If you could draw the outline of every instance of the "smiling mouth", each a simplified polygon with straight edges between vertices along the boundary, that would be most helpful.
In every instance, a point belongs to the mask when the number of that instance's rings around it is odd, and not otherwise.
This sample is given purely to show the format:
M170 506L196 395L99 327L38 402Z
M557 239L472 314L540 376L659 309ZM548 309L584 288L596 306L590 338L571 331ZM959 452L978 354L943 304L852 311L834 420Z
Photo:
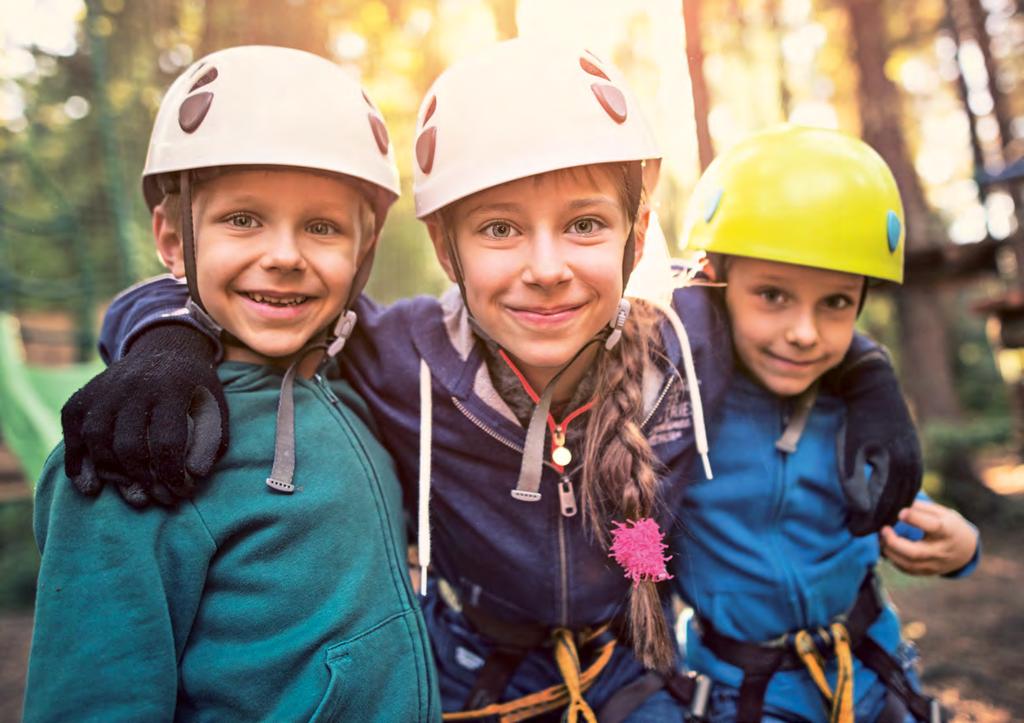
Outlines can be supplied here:
M572 305L564 305L556 307L545 308L525 307L508 306L507 308L514 313L528 314L542 316L554 316L575 311L583 307L584 303Z
M770 351L765 350L764 354L771 359L792 366L803 368L813 367L821 362L822 358L817 358L806 360L794 360L786 357L780 356Z
M291 307L300 305L308 301L311 297L302 295L274 296L250 292L239 292L245 297L257 303L278 307Z

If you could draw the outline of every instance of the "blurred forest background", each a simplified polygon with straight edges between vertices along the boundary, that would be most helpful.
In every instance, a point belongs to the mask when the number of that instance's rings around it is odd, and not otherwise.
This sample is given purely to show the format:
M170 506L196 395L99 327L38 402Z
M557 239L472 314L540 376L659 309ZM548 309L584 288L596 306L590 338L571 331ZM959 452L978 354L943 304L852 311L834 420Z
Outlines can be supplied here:
M715 153L748 132L782 120L839 128L863 137L890 162L903 192L908 228L907 282L903 287L878 287L871 295L861 326L891 349L926 443L929 492L960 510L983 529L988 554L981 575L952 591L893 575L892 585L920 628L906 631L925 647L926 677L972 720L1012 720L1024 715L1024 668L1018 651L1024 643L1020 551L1024 390L1024 5L1020 0L373 0L354 2L333 0L3 0L0 7L0 427L6 447L0 447L0 608L15 612L0 621L0 648L15 636L22 646L37 564L30 529L30 480L58 431L56 413L64 396L95 369L96 330L104 306L121 288L159 271L139 182L151 122L165 86L195 58L228 45L262 43L302 48L334 59L358 77L387 119L403 176L404 197L388 218L369 291L383 302L414 293L438 293L445 285L421 224L413 218L410 187L412 134L420 98L441 69L469 51L515 35L547 35L586 46L623 69L656 127L667 156L655 199L670 246L678 239L688 191ZM0 720L14 708L24 656L0 662ZM935 640L945 624L961 648ZM947 603L954 613L921 622Z

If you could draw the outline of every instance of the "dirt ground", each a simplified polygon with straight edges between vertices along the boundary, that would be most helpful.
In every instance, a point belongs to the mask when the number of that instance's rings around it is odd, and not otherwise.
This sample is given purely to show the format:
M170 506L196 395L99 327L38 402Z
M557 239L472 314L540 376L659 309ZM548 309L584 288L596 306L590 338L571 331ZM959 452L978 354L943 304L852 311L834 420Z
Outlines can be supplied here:
M888 575L889 588L904 625L904 635L917 641L923 660L922 677L925 687L956 713L955 721L993 723L1006 723L1024 720L1024 561L1020 557L1022 537L1019 530L983 530L983 556L981 564L971 577L963 580L915 579L900 575Z

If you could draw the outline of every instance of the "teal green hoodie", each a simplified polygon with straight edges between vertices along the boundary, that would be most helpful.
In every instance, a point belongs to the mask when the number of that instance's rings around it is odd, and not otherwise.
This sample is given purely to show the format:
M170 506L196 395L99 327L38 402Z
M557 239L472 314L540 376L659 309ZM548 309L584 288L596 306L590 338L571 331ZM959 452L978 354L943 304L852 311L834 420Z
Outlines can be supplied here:
M127 507L109 487L94 499L78 494L64 474L62 445L49 457L37 490L34 531L42 554L24 716L28 720L260 720L431 721L441 719L436 678L420 608L408 581L400 490L391 460L367 427L365 405L345 383L295 379L296 491L289 496L270 490L264 482L271 468L281 373L263 366L227 362L218 369L228 399L232 428L231 446L197 496L174 509Z

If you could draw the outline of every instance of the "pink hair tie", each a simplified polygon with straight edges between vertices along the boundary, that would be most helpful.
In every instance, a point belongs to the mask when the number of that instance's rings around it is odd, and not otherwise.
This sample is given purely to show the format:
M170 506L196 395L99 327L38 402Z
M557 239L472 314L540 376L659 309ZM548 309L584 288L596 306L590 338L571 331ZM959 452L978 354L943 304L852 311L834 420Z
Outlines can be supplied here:
M655 520L651 518L642 518L638 520L629 520L625 523L614 522L615 527L612 531L612 542L609 553L625 571L625 577L633 581L634 587L645 581L658 582L672 578L665 567L671 556L665 556L663 552L668 546L662 541L664 536Z

